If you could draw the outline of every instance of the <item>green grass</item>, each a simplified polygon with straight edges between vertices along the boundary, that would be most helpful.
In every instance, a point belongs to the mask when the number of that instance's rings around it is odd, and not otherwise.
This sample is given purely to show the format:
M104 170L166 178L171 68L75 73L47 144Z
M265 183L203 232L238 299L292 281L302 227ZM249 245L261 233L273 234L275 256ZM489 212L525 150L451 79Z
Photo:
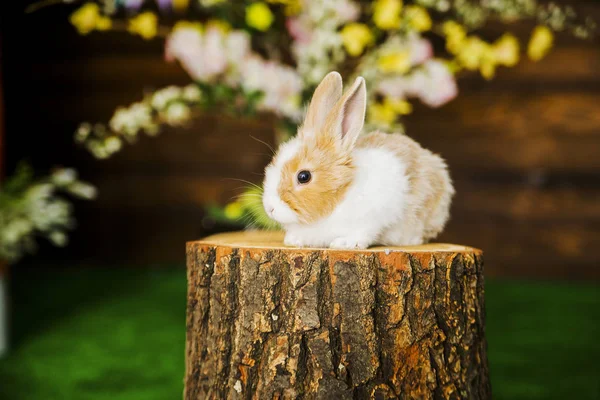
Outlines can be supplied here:
M185 326L185 273L182 268L141 270L123 269L86 269L60 272L16 271L12 280L13 304L13 348L11 353L0 362L0 400L125 400L160 400L181 399L183 387ZM487 330L492 388L495 399L600 399L600 358L600 298L598 286L569 284L497 281L486 282Z

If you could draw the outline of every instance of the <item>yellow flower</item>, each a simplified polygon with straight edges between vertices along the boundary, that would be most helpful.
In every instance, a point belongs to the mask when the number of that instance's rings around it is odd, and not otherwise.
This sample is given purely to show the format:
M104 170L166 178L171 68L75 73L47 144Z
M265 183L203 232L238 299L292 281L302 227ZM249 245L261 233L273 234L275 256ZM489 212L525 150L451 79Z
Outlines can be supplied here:
M369 121L386 125L392 125L397 119L398 115L404 115L412 113L412 105L405 100L397 99L393 99L386 97L382 103L374 103L368 107Z
M482 76L487 80L488 80L492 79L495 75L496 63L491 60L489 60L485 62L482 62L479 69Z
M480 57L480 62L479 69L481 74L485 79L489 80L493 78L495 74L496 66L498 65L498 61L496 55L492 46L486 43Z
M195 29L199 31L199 32L203 32L203 27L201 23L197 22L192 22L184 20L183 20L176 22L172 29L173 32L177 30L178 29Z
M446 47L449 52L453 54L457 54L460 50L464 43L466 38L466 31L463 26L453 21L448 21L443 24L443 32L446 37Z
M534 30L531 36L528 46L528 55L531 60L538 61L542 59L549 51L553 44L553 33L548 27L544 26L537 26Z
M233 203L229 203L224 209L224 212L225 216L229 219L237 219L242 216L243 212L243 208L239 202L231 202Z
M456 58L460 66L472 71L479 70L483 77L487 79L490 79L494 77L496 67L499 63L499 62L496 56L496 52L494 47L477 36L470 36L464 39Z
M377 64L380 70L384 73L396 73L401 74L405 73L409 70L411 66L410 53L407 51L397 51L395 52L388 53L379 57Z
M108 18L101 15L99 6L95 3L87 3L71 14L70 19L71 24L77 29L80 34L85 35L96 29L101 30L106 30L111 28L111 20Z
M393 108L380 103L372 103L369 107L368 111L369 119L372 122L380 124L389 125L396 121L397 115Z
M97 18L96 25L96 29L100 31L103 31L110 30L112 26L112 22L109 17L101 16Z
M221 32L226 33L232 30L231 25L227 22L223 20L216 19L212 19L208 21L207 20L206 27L208 28L213 27L219 29Z
M158 22L158 18L154 13L150 12L145 12L140 14L129 21L128 31L134 34L138 34L143 38L147 40L154 38L156 36L158 27L157 26Z
M471 36L465 39L457 55L458 60L467 70L474 70L478 69L480 65L485 53L489 51L489 45L477 36Z
M226 1L224 0L200 0L201 5L204 7L212 7L224 2Z
M273 22L274 18L273 14L269 8L265 3L261 2L256 2L246 7L246 21L247 25L256 29L260 31L267 31Z
M507 67L511 67L517 64L519 60L519 50L520 46L517 38L511 34L507 33L497 40L493 46L494 50L495 57L498 63Z
M424 32L430 30L432 26L432 21L426 9L420 6L411 5L406 7L405 14L406 19L409 26L413 29L420 32Z
M365 47L373 42L373 35L366 24L359 23L351 23L344 26L341 32L342 41L345 48L349 55L354 56L359 56L364 51Z
M412 111L412 106L408 101L404 100L391 99L389 97L384 100L384 105L394 110L397 114L404 115L410 114Z
M445 65L452 74L455 74L463 69L459 62L455 59L450 60L446 59L437 59Z
M300 0L267 0L268 3L275 4L281 4L285 6L285 14L289 16L299 14L302 9L302 4Z
M400 15L403 5L402 0L376 0L373 6L373 21L377 27L383 30L398 28L400 24Z
M182 11L187 9L189 5L189 0L172 0L173 8L178 11Z

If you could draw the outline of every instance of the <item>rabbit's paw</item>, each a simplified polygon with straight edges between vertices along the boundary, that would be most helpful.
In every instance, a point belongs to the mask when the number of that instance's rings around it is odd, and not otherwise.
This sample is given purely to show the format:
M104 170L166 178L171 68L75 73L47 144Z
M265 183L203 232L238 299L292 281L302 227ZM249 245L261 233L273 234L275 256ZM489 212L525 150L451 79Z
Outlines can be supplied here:
M329 247L335 249L364 249L368 248L370 244L369 241L361 238L349 237L338 237L331 242Z
M304 240L299 236L289 232L287 232L284 239L284 243L286 246L299 247L306 247L307 245L306 241Z

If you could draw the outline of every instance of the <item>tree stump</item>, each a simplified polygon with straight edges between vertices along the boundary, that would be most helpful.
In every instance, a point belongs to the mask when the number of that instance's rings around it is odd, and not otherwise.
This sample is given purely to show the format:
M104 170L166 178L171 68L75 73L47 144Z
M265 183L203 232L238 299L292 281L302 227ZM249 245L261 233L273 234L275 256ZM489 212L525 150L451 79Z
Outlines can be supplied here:
M283 235L278 232L237 232L217 235L187 245L188 288L185 399L465 399L491 399L484 329L484 276L481 250L446 243L350 251L290 248L282 244Z

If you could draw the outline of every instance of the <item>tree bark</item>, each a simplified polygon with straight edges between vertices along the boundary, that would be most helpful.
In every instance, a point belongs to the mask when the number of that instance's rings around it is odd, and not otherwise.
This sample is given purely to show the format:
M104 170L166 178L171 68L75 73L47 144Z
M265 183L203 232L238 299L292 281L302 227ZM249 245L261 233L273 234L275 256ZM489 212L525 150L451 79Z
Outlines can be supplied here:
M188 288L185 399L487 399L491 397L486 350L483 264L481 251L468 247L444 244L348 251L292 248L283 245L281 233L257 232L240 232L213 236L187 245Z

